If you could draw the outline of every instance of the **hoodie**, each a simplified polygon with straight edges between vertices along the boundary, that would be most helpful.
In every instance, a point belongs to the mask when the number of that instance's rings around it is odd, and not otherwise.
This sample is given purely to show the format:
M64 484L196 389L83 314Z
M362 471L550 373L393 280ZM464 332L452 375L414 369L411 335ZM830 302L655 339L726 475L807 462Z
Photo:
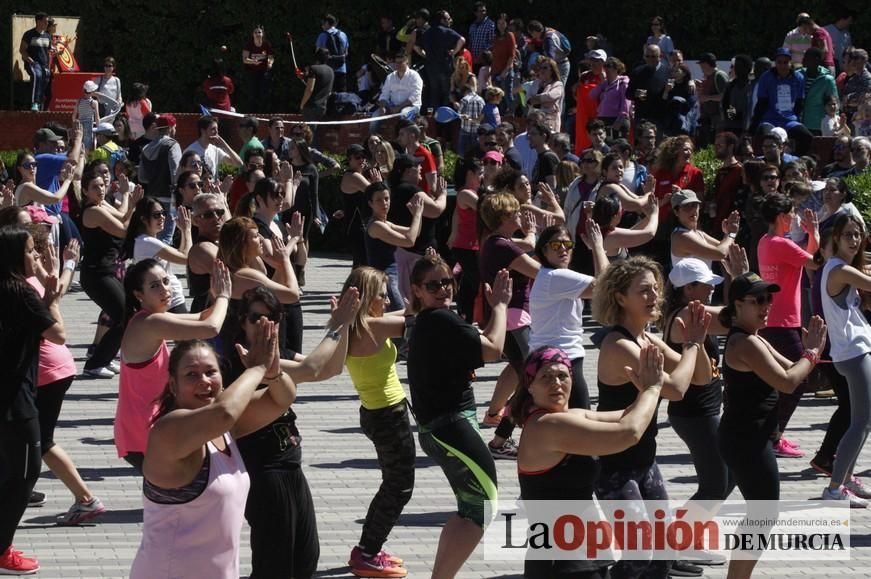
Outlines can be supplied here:
M818 66L818 76L812 80L806 75L806 69L801 69L805 75L806 83L806 91L802 119L802 124L811 131L820 131L825 112L825 101L828 96L833 95L837 98L838 94L834 78L826 67Z
M162 134L159 138L150 142L142 149L138 171L139 181L146 187L146 195L153 196L161 200L170 198L170 192L182 155L180 146L175 139L166 134ZM156 165L162 154L166 157L168 165L165 169ZM153 179L162 183L152 183Z

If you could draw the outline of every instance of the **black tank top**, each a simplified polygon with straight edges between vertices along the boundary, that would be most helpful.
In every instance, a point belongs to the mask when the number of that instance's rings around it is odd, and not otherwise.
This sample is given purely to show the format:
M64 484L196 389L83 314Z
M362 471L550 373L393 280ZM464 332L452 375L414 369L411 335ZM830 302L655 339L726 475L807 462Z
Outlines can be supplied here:
M669 401L668 414L683 417L702 417L719 415L722 402L723 381L720 375L719 366L719 349L714 336L707 335L703 344L705 352L711 361L714 379L706 385L699 385L691 384L681 401ZM677 352L681 352L683 346L668 339L677 313L668 320L664 335L666 344Z
M548 469L537 471L525 471L518 468L518 474L522 500L592 500L595 485L599 472L598 462L595 457L587 456L566 454L558 464ZM530 414L530 418L536 414L547 414L545 410L538 410Z
M396 248L392 245L369 235L368 230L364 237L364 241L367 259L369 265L374 268L383 271L388 267L396 262L394 254ZM366 225L367 231L374 219L370 219Z
M726 384L724 393L723 412L720 427L732 432L770 437L777 428L777 416L775 410L778 399L778 392L752 372L737 371L731 368L726 361L730 338L736 334L750 335L745 330L735 327L730 330L727 340L723 358L724 375Z
M638 444L619 453L600 457L600 462L602 470L610 472L627 469L648 467L655 461L656 451L656 436L658 428L655 414ZM605 411L624 410L634 403L639 393L634 384L630 381L615 386L604 384L601 380L597 380L599 392L599 403L596 411ZM637 344L636 338L623 326L613 326L611 330L619 333Z
M189 290L189 297L193 298L193 303L191 309L191 313L198 313L204 310L207 304L210 287L210 274L198 274L192 272L188 264L186 268ZM194 245L201 243L210 243L210 241L200 238L198 235L194 237Z
M115 237L99 227L90 228L83 225L81 232L83 245L82 250L82 269L97 274L114 274L123 240Z

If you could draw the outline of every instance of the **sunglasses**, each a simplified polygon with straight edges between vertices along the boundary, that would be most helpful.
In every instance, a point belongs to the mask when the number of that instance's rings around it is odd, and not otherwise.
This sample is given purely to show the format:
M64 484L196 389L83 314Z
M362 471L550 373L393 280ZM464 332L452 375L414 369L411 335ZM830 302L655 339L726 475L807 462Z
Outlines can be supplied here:
M485 165L494 166L501 166L501 163L497 161L490 159L486 159L483 164Z
M598 162L596 158L589 158L585 157L581 159L582 164L583 163L596 163Z
M769 293L765 293L754 296L750 296L743 298L743 301L748 301L754 303L759 306L766 305L772 303L773 299L773 295Z
M37 163L35 162L26 162L19 165L23 168L29 170L35 169L37 167Z
M158 219L165 218L166 216L166 211L160 210L162 211L155 211L150 214L151 218L154 219Z
M545 243L546 247L553 251L558 251L563 248L569 250L573 249L575 245L574 241L568 240L555 240Z
M215 210L210 210L203 212L200 216L206 219L211 219L216 217L220 218L224 216L225 213L225 209L213 209Z
M485 146L490 147L495 147L499 144L495 141L488 141L484 143Z
M435 294L440 290L445 289L446 290L453 287L453 278L443 278L439 280L432 280L424 283L423 285L427 292Z
M617 66L611 63L607 63L603 66L606 68L613 69Z
M185 187L189 189L201 189L202 185L203 184L199 181L195 181L197 182L189 182L185 184Z
M249 163L246 167L250 170L259 170L264 168L266 166L262 163Z
M246 315L247 322L254 324L258 322L261 317L266 317L268 321L270 321L278 323L279 320L276 320L271 317L270 316L255 312L251 312Z
M190 166L197 167L201 167L204 165L203 161L199 160L192 160L194 161L189 161L188 164Z
M388 293L384 292L377 294L377 298L378 297L383 300L389 300L389 296Z
M780 176L776 175L763 175L761 180L767 181L771 181L778 180Z

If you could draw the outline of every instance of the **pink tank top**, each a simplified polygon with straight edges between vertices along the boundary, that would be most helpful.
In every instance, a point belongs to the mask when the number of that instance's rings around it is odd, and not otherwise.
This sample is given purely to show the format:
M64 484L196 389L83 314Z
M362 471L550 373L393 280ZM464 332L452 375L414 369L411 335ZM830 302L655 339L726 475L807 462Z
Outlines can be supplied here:
M206 452L210 453L209 481L204 491L189 502L178 504L160 504L143 497L143 534L141 543L130 572L130 579L188 579L198 577L213 579L239 579L239 553L244 512L250 484L249 477L237 446L229 434L224 434L230 456L218 450L210 441L206 445Z
M77 372L73 355L65 345L59 345L43 338L40 342L38 375L37 386L44 386L71 376L75 376ZM41 298L44 294L45 290L37 278L33 276L27 278L27 282L36 290Z
M122 362L119 385L119 393L114 426L114 436L118 457L124 457L130 452L144 453L147 447L147 440L151 427L151 421L158 409L157 399L163 391L168 381L169 351L164 340L153 358L145 362L133 364Z
M476 228L476 210L471 208L462 208L457 206L456 210L458 219L457 228L457 233L454 240L454 247L460 249L479 250L479 245Z

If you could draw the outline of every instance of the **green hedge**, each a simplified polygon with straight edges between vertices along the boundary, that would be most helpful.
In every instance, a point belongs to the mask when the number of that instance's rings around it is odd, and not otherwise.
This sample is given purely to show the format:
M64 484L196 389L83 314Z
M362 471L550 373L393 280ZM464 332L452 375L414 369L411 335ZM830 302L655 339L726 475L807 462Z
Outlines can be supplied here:
M295 112L304 86L294 76L284 35L286 31L293 33L299 65L309 64L322 12L333 12L351 39L350 65L353 73L373 48L379 15L393 14L398 27L417 6L448 9L454 17L457 30L466 35L471 17L471 1L445 0L436 4L424 2L400 4L391 0L374 0L366 3L332 0L325 2L173 2L146 0L80 0L74 3L58 0L0 0L6 41L0 47L0 58L10 63L11 13L32 13L38 10L81 18L77 56L84 70L100 71L103 57L113 55L118 62L118 72L125 88L138 81L151 85L150 95L158 111L195 112L200 97L195 95L213 58L223 56L239 89L233 100L244 113L246 90L240 52L255 23L265 24L266 37L277 47L273 105L282 112ZM490 13L504 12L527 21L536 18L563 31L572 42L575 56L582 54L585 36L601 32L609 41L613 53L630 65L639 63L651 16L664 15L669 33L689 59L710 50L723 57L745 51L756 56L771 53L794 23L797 12L808 11L824 24L831 21L831 3L825 0L770 2L687 2L683 0L662 0L655 2L628 0L619 4L547 2L527 0L503 0L489 3ZM871 4L864 0L842 0L860 13L852 29L856 46L870 45ZM9 83L0 83L0 102L5 108L9 102ZM220 51L221 44L230 48L226 54Z
M866 225L871 223L871 170L868 170L858 175L847 177L845 181L853 193L853 202L862 215Z

